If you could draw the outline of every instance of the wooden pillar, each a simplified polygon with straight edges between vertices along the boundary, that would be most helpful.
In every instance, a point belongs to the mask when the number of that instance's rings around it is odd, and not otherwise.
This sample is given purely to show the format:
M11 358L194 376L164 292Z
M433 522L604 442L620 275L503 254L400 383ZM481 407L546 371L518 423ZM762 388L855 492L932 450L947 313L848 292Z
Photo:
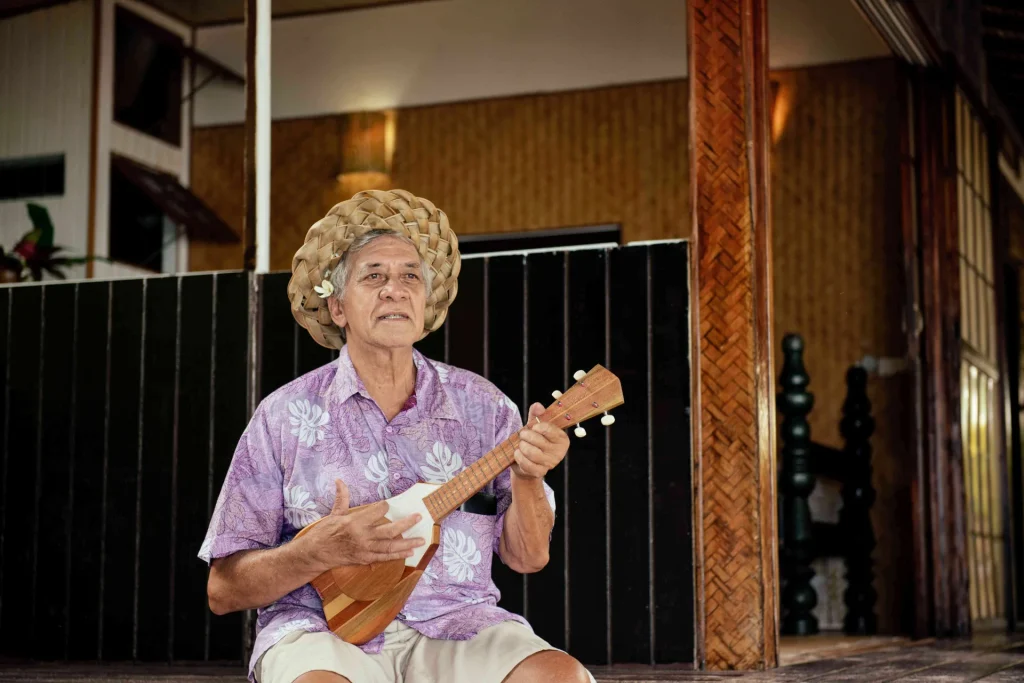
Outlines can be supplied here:
M697 663L709 669L760 669L777 666L778 614L774 383L771 342L772 336L771 242L769 197L766 0L690 0L688 17L692 204L694 212L692 287L698 299L692 310L693 406L699 418L693 421L695 494Z

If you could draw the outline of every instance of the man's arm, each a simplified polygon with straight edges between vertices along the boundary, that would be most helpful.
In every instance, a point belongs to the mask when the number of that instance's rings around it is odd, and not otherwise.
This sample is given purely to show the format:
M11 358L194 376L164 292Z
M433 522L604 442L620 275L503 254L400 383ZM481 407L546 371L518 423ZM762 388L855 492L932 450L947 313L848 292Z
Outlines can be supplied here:
M503 530L500 542L500 556L505 564L519 573L532 573L538 571L548 564L549 556L549 540L554 521L554 514L547 500L542 479L523 478L513 472L511 479L512 503L506 512Z
M362 565L406 558L412 555L412 549L423 544L423 538L404 539L401 535L419 521L420 515L412 515L393 522L379 523L389 508L384 500L349 512L349 491L341 480L336 480L336 499L330 514L314 523L303 535L275 548L240 551L229 556L213 560L208 582L208 600L211 611L218 614L266 606L311 581L324 572L341 565Z
M520 442L514 454L515 462L511 468L511 503L506 513L499 545L499 554L505 564L519 573L532 573L540 570L548 563L550 534L554 523L554 513L546 497L543 479L547 472L560 463L567 453L569 440L565 432L552 425L533 419L544 412L544 407L538 402L531 406L526 426L519 432Z

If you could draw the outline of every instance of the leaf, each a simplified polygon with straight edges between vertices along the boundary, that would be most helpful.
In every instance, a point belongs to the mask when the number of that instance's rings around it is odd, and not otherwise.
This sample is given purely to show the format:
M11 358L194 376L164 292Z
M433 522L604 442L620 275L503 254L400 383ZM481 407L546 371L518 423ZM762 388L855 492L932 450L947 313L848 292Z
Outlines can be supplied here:
M48 211L44 206L33 203L27 203L28 212L34 228L34 232L38 232L38 237L34 240L40 247L52 247L54 239L54 227Z

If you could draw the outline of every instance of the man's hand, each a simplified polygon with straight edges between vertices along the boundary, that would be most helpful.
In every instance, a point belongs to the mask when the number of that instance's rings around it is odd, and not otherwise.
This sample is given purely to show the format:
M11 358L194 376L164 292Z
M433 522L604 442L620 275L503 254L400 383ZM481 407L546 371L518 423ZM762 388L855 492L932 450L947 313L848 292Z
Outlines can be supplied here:
M569 446L569 436L562 430L548 423L541 422L537 419L546 409L539 403L534 403L530 408L527 423L519 433L520 442L514 452L515 463L511 467L514 474L524 479L541 479L564 459Z
M336 499L330 514L317 522L305 534L317 562L328 568L344 565L363 565L407 558L413 554L413 549L425 543L422 538L404 539L401 535L420 521L420 514L414 514L392 522L383 517L389 507L385 500L353 510L349 510L349 491L343 481L336 479Z

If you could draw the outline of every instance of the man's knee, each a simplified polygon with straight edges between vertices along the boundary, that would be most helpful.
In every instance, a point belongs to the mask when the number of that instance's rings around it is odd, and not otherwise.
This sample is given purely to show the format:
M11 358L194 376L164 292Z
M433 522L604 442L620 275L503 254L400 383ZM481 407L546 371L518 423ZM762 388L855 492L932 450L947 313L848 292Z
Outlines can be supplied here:
M540 680L549 681L553 683L591 683L592 680L589 673L576 659L561 651L550 650L537 653L523 660L506 678L504 683L529 683Z
M325 671L311 671L300 676L294 680L294 683L351 683L349 679L336 673Z

